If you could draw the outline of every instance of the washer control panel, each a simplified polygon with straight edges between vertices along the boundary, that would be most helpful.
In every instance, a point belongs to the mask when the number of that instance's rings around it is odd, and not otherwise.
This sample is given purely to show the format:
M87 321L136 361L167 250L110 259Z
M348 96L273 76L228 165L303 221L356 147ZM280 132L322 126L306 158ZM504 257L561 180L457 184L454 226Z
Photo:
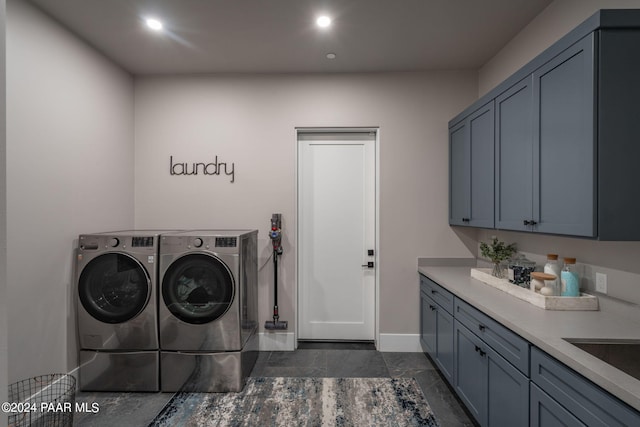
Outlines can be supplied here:
M154 237L152 236L134 236L133 238L132 236L131 246L134 247L153 247L154 241Z

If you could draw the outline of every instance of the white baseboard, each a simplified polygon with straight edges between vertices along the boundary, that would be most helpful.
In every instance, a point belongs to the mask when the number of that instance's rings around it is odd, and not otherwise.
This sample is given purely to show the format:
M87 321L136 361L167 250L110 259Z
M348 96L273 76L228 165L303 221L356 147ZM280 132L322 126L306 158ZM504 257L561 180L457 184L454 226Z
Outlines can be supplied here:
M379 342L377 347L378 351L385 352L424 352L420 344L420 334L380 334Z
M296 346L295 337L294 332L273 332L268 331L259 333L259 351L294 351Z

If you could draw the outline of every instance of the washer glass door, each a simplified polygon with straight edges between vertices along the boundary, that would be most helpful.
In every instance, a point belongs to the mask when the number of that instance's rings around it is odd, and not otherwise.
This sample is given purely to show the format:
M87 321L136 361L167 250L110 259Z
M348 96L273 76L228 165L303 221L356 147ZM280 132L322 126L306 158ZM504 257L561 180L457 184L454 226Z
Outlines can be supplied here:
M79 298L84 309L96 319L106 323L120 323L130 320L139 314L146 306L151 294L151 281L146 269L135 259L127 255L119 253L107 253L92 259L83 269L79 279L78 286Z
M162 289L163 300L166 306L174 316L185 322L192 324L204 324L215 320L225 314L233 302L234 294L234 282L231 274L226 265L215 257L203 254L190 254L182 257L173 262L167 270L163 278Z

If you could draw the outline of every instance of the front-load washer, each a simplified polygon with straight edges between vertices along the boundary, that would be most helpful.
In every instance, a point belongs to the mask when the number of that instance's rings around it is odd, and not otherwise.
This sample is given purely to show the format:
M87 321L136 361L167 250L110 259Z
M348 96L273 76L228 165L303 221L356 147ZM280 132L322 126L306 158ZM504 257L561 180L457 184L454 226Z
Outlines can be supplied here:
M80 352L80 389L90 391L159 391L159 350L157 310L157 264L160 231L133 231L132 230L79 235L75 275L76 279L78 336Z
M257 358L257 230L195 230L183 232L169 233L161 237L159 266L160 270L159 329L161 356L161 390L168 392L176 391L207 392L240 391Z

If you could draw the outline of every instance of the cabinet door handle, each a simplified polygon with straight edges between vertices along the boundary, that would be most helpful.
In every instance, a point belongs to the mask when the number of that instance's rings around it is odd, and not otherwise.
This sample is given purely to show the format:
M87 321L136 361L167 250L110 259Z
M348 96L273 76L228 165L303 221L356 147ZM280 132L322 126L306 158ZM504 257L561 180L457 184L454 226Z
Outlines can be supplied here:
M436 307L432 305L429 305L429 306L432 311L436 310Z
M524 219L526 220L523 221L523 225L526 226L527 226L531 225L529 220Z
M475 347L475 351L479 353L481 357L485 356L486 354L486 352L482 350L479 346L476 345Z
M462 221L467 223L471 221L470 220L469 218L462 218Z
M436 294L439 292L437 291L432 289L431 292L431 294Z
M478 325L479 330L484 332L486 328L486 326L481 324Z

